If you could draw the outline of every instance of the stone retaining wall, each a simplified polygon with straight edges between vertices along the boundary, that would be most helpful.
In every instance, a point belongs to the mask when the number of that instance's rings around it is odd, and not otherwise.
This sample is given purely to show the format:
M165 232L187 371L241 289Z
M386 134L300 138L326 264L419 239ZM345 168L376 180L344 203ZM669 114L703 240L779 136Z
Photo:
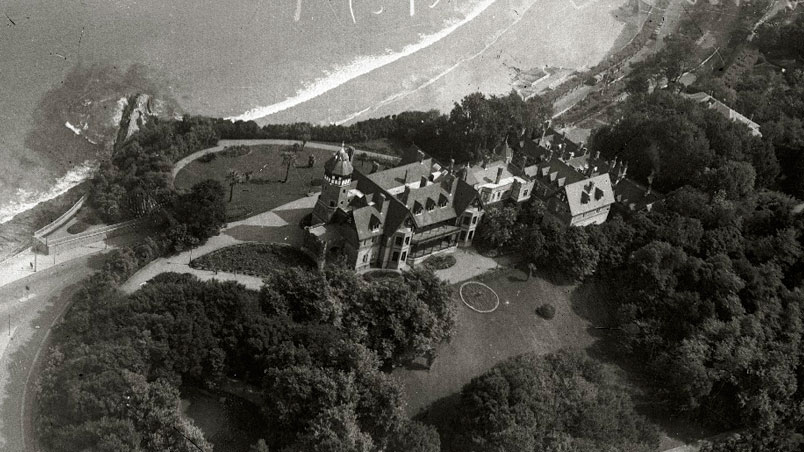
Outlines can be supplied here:
M141 223L142 220L137 219L116 224L70 236L49 240L45 238L34 236L34 250L48 255L52 253L58 254L78 247L102 241L106 239L120 235L131 230Z
M42 228L34 232L34 238L39 238L44 237L65 224L75 216L75 215L82 206L86 199L86 195L83 195L74 205L55 220Z

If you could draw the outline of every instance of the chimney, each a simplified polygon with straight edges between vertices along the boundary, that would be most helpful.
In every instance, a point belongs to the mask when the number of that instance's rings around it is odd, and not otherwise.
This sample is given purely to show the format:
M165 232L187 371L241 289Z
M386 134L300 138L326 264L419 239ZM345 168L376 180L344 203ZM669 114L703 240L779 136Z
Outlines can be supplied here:
M645 195L647 195L651 194L652 188L652 183L654 178L654 174L653 172L647 177L648 185Z
M420 188L422 187L426 187L427 185L428 179L426 176L422 176L421 179L420 184Z
M499 184L501 180L503 173L503 168L498 168L496 177L495 184Z
M408 170L406 169L405 171L403 183L406 184L407 184L408 180Z
M421 163L424 159L425 155L423 151L419 150L417 152L417 161Z
M450 159L449 168L449 173L453 173L454 169L455 160L452 158Z
M382 215L382 210L386 200L386 197L384 193L379 192L375 192L374 199L375 207Z
M407 205L407 204L411 190L409 186L405 186L404 192L402 193L402 197L401 202L402 200L403 204Z

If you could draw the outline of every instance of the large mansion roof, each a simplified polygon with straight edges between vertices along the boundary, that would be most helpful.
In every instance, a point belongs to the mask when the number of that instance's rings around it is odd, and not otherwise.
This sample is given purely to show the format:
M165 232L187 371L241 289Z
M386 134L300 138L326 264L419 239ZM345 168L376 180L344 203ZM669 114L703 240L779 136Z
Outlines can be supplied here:
M608 174L603 174L583 180L568 184L564 187L568 206L572 216L581 215L611 204L615 201L610 178Z
M336 230L342 236L353 242L365 240L378 236L392 234L407 223L416 228L424 228L454 219L461 215L477 196L473 188L441 167L430 158L424 158L418 161L370 174L354 171L354 179L349 190L349 205L333 219L333 224L328 224L326 228Z

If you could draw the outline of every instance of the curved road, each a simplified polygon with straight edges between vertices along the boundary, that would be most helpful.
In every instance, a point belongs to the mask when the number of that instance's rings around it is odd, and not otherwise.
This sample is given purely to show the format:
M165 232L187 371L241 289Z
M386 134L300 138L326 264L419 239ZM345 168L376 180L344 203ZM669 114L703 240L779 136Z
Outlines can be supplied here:
M35 451L39 448L34 444L32 408L36 375L44 367L43 353L47 348L51 329L67 310L71 296L75 293L81 281L97 270L97 255L83 255L0 286L0 384L0 451ZM186 264L190 259L224 246L251 241L300 244L301 232L297 226L300 219L314 205L315 197L306 197L236 223L232 223L218 236L214 237L203 247L169 258L158 259L139 271L123 285L122 289L130 293L154 275L167 271L191 272L203 279L215 278L236 280L250 287L259 288L262 282L260 277L195 271ZM176 163L172 173L174 178L179 171L192 161L206 154L222 151L226 146L241 145L293 145L302 142L293 140L266 139L262 140L220 140L217 146L193 153ZM308 142L306 147L334 151L342 148L337 145ZM388 158L393 156L356 150L371 157Z
M45 350L51 328L60 319L79 283L95 271L94 265L98 256L83 256L38 272L27 277L0 287L0 339L6 346L0 360L0 446L3 451L15 451L36 450L31 443L32 421L31 410L35 374L43 363L41 353Z

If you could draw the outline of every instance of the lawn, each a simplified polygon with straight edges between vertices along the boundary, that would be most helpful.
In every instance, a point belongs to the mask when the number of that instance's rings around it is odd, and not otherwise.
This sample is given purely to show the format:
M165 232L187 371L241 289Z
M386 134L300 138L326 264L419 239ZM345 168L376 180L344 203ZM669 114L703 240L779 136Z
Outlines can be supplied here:
M430 370L399 368L392 373L403 385L408 414L413 415L437 400L457 392L473 377L481 374L499 362L513 356L532 351L543 354L563 348L572 349L586 349L597 339L589 333L591 325L573 310L578 308L577 296L572 302L572 307L570 300L574 286L559 286L539 277L534 277L527 281L525 272L513 269L506 269L488 273L478 279L495 291L500 298L500 305L493 313L476 313L463 304L457 296L460 284L454 286L454 298L458 311L457 331L452 340L438 349L438 356ZM545 320L536 314L536 308L547 302L552 303L557 310L553 320Z
M331 156L333 152L307 147L296 155L296 165L289 170L287 183L282 183L286 170L281 153L291 147L270 145L247 146L248 153L221 151L213 160L206 162L197 159L184 167L177 175L174 183L177 189L186 190L196 183L208 179L218 180L225 186L228 198L229 187L225 177L231 169L243 174L251 171L251 180L234 186L232 201L227 204L227 216L230 221L246 218L269 210L305 196L312 191L318 191L323 173L323 165ZM372 163L355 160L355 165L358 170L369 171ZM311 155L315 157L315 164L308 168L308 160Z
M191 261L190 266L197 269L245 274L255 276L265 276L270 274L274 269L294 267L315 268L315 263L307 254L294 247L285 245L248 243L222 248Z

